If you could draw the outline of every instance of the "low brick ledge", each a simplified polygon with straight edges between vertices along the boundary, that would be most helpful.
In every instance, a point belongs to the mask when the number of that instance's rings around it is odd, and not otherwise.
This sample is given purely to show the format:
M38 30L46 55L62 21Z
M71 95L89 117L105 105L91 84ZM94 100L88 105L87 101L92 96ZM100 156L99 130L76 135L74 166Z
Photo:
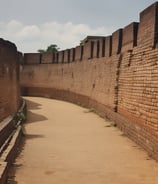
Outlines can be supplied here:
M20 142L22 134L22 127L21 125L23 121L22 117L21 119L20 117L15 119L15 116L11 116L3 120L1 128L0 126L0 131L5 134L6 134L7 128L11 129L12 127L12 132L10 129L8 135L3 136L3 134L0 134L1 135L6 139L1 146L1 148L3 147L6 149L1 149L2 152L0 156L0 184L6 184L8 172L11 164L14 160L17 152L17 148ZM23 99L22 104L19 110L16 114L23 113L27 112L26 111L26 104L24 100ZM16 119L16 123L15 121ZM5 128L5 132L4 130ZM11 124L13 125L10 125Z

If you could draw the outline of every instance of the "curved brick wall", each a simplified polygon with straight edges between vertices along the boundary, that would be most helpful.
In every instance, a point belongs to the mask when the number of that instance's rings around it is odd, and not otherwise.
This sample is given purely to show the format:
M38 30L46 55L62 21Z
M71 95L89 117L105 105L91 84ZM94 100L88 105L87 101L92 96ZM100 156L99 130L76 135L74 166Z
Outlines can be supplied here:
M95 108L102 114L113 120L129 137L146 149L151 156L158 160L158 124L157 120L158 116L158 49L157 41L158 25L158 3L155 3L140 13L140 23L132 23L122 29L119 29L110 36L104 37L89 36L83 40L82 45L78 46L74 48L61 51L56 54L49 53L43 54L32 53L24 55L23 68L21 75L21 84L23 92L26 95L43 96L71 101Z

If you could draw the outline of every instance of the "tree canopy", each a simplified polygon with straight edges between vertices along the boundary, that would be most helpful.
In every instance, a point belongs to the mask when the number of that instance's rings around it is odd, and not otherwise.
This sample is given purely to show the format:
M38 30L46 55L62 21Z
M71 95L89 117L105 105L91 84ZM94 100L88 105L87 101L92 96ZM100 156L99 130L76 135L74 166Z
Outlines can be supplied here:
M53 52L54 53L58 52L60 48L57 48L59 47L55 44L52 44L48 46L46 50L42 49L39 49L38 52L41 53Z

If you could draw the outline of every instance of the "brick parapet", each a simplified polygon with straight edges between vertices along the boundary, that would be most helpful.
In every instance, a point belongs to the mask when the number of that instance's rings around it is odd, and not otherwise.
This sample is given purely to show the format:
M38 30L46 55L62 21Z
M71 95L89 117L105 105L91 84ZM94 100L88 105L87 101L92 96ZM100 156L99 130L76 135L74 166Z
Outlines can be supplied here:
M154 47L157 42L158 26L157 27L158 23L158 2L156 2L144 10L140 13L140 22L138 32L138 46L153 47Z
M137 39L138 29L139 23L134 22L130 24L123 29L123 34L122 47L121 52L126 52L130 51L135 47L137 46Z
M46 53L42 53L41 55L41 59L40 63L43 64L53 63L53 58L54 60L53 55L53 53L52 52L48 52Z
M70 51L70 62L75 62L76 53L76 49L75 48L71 48Z

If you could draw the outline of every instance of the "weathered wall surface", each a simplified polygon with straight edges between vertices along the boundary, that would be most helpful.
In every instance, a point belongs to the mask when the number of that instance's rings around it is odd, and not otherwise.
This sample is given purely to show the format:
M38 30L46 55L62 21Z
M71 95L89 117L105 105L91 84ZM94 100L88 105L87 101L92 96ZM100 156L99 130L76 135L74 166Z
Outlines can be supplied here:
M28 59L32 54L26 54L26 58L21 75L21 84L24 94L28 95L43 96L62 99L80 103L96 109L101 113L116 122L119 127L132 139L138 143L149 152L148 153L158 160L158 103L158 37L158 3L155 3L140 13L140 23L131 23L124 28L116 30L111 36L103 37L88 37L83 41L81 45L69 50L61 51L54 56L49 53L49 56L44 56L49 64L42 60L40 54L38 55L39 59Z
M7 116L11 115L16 112L19 107L20 99L19 80L19 66L18 62L20 58L21 54L17 52L16 46L13 44L7 41L0 39L0 121L7 117Z
M22 53L18 52L16 46L12 43L11 42L0 39L0 171L0 184L8 183L7 182L8 172L12 162L17 154L17 148L19 144L21 138L22 132L22 128L21 123L23 122L26 109L25 103L24 103L20 97L20 88L19 77L20 64L18 63L23 63L23 57Z

